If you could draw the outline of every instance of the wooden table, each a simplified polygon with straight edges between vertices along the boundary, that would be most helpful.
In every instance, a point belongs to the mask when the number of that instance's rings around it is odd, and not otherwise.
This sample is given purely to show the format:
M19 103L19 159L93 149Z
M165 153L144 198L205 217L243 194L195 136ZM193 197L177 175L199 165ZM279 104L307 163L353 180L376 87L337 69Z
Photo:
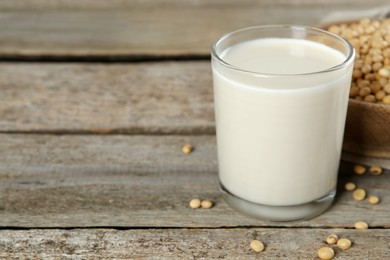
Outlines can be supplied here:
M324 245L325 238L333 232L354 242L352 248L346 251L336 250L337 259L390 259L390 171L378 176L352 174L351 165L343 162L339 181L340 187L334 207L312 220L284 223L270 223L246 217L229 208L222 199L218 187L211 73L209 58L210 44L223 33L253 24L294 23L317 25L329 12L337 10L363 9L389 1L337 0L307 1L303 0L187 1L169 0L121 1L86 0L82 1L38 0L29 1L4 0L0 2L0 149L0 258L61 259L173 259L215 258L238 259L315 259L317 250ZM342 187L346 181L352 181L383 200L377 205L370 205L367 201L357 202ZM208 210L188 208L188 202L195 197L212 199L216 206ZM266 244L265 252L257 254L250 250L249 243L256 237ZM354 230L352 224L361 219L369 223L370 230ZM181 148L184 143L192 143L196 149L189 155L182 154Z

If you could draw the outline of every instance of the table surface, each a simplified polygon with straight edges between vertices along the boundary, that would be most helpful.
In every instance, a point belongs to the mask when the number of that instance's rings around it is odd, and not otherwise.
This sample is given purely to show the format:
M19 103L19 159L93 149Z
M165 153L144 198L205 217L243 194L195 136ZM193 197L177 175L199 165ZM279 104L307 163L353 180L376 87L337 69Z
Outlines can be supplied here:
M337 259L390 259L390 171L378 176L352 174L352 164L343 162L340 170L339 191L333 207L320 216L307 221L272 223L246 217L234 211L222 200L218 186L211 72L209 51L211 43L225 32L254 24L288 23L318 25L330 12L339 11L363 10L389 1L337 0L216 1L178 0L113 1L93 0L76 1L46 0L21 1L5 0L0 3L0 258L65 259L199 259L225 258L230 259L316 259L316 250L325 245L325 238L332 233L349 238L354 246L345 251L335 249ZM342 187L348 180L367 190L369 195L377 195L382 199L378 205L371 205L366 201L357 202ZM212 209L192 209L187 205L192 198L208 198L216 204ZM257 254L250 250L249 244L255 237L266 244L265 252ZM355 230L352 225L361 219L370 224L369 230ZM194 145L195 151L187 156L180 150L186 142Z

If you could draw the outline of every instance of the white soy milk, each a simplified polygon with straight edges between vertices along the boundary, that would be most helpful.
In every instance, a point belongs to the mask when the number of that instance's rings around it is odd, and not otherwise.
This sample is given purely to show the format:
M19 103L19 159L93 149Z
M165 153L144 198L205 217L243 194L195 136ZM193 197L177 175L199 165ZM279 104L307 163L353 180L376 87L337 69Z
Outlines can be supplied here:
M232 46L219 55L226 62L238 69L265 74L283 74L283 76L267 75L258 76L222 66L213 59L213 71L220 182L229 192L238 197L254 203L273 206L283 206L303 204L320 198L336 188L338 166L340 158L351 76L351 68L347 72L336 70L314 74L315 72L324 71L342 63L348 58L340 52L324 45L307 40L270 38L248 41ZM296 74L314 73L304 76Z

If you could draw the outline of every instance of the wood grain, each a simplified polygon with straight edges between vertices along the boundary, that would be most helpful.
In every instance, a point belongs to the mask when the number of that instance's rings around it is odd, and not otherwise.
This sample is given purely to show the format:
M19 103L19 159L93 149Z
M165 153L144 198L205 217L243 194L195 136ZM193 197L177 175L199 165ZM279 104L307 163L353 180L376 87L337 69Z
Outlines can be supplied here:
M9 259L211 259L219 258L234 259L313 259L329 233L335 233L352 239L353 247L346 251L336 250L337 259L390 259L390 191L390 171L378 176L358 176L351 174L351 164L343 164L340 171L339 190L334 207L313 220L285 223L270 223L243 216L227 206L219 193L217 171L211 72L209 61L173 62L166 61L124 64L0 63L0 201L0 258ZM151 0L137 1L115 0L86 0L74 1L52 0L2 0L0 4L0 60L124 61L174 59L208 59L211 43L225 32L251 25L279 23L317 24L331 12L355 9L362 10L389 2L385 0L366 1L362 0L285 0L203 1ZM350 180L382 199L379 205L353 201L350 193L343 191L342 185ZM189 200L195 197L208 198L216 204L209 210L193 210L188 207ZM266 251L257 255L249 249L249 242L256 237L266 244ZM356 220L366 220L372 229L362 231L351 229ZM191 155L182 155L181 146L190 142L196 147Z
M166 134L194 134L198 133L211 134L215 132L214 125L213 94L210 62L188 62L139 63L133 64L44 64L40 63L22 64L5 63L0 65L0 132L6 132L86 133Z
M258 1L254 0L243 0L238 3L234 0L215 0L211 2L206 0L189 0L184 2L176 0L144 0L140 1L128 0L113 0L109 1L103 0L86 0L74 1L52 0L2 0L0 3L0 7L2 11L19 11L42 10L42 9L49 10L80 10L84 11L93 10L115 10L124 9L128 10L134 8L156 8L167 7L171 8L196 7L206 8L216 6L267 6L271 5L278 6L298 6L302 7L309 6L311 7L316 6L327 6L331 5L339 7L344 7L348 5L354 4L357 8L362 6L364 7L370 5L364 0L282 0L262 0ZM386 0L376 0L371 3L373 5L387 4Z
M317 25L321 20L333 11L344 11L353 9L362 10L380 5L387 4L387 0L363 1L344 0L318 1L301 0L289 1L285 0L273 1L269 0L261 1L250 0L237 2L233 1L178 1L174 0L166 1L101 1L59 1L40 0L30 1L14 1L9 0L0 2L0 59L63 59L67 60L94 59L115 60L154 59L164 57L208 57L211 44L224 33L240 28L255 25L265 24L288 23L308 25Z
M320 216L309 221L282 223L270 223L243 216L228 207L222 199L218 187L215 136L94 136L12 135L2 134L0 140L0 226L5 227L173 227L263 227L267 226L294 227L353 227L354 222L363 219L373 227L390 228L390 171L378 176L367 175L359 176L351 174L351 165L344 166L339 182L341 186L347 181L356 182L358 186L365 188L369 194L378 195L382 201L377 205L369 205L367 201L357 202L352 199L352 195L341 188L335 203L331 209ZM188 202L194 197L211 199L216 205L210 210L193 210L188 207ZM192 143L196 150L190 155L182 155L181 148L184 143Z
M390 161L389 159L381 158L367 157L361 156L351 153L345 152L345 150L342 154L342 160L343 160L347 162L358 164L363 164L372 166L373 165L379 165L384 168L389 169L390 169Z
M317 229L266 229L259 229L175 229L125 230L99 229L49 230L0 230L0 257L5 258L9 257L18 258L33 258L46 259L50 258L81 259L201 259L317 259L317 250L321 247L327 245L324 241L329 234L334 233L352 240L352 247L347 250L341 250L334 246L335 254L337 259L390 259L390 248L388 242L390 238L390 229L373 230ZM260 239L265 245L265 251L255 254L249 247L249 243L254 239Z

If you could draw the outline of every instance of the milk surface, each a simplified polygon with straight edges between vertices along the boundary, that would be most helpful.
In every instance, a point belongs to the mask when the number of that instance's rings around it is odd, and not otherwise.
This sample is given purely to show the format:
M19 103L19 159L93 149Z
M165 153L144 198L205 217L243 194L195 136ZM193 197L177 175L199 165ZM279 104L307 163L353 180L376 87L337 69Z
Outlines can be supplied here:
M318 199L335 189L342 143L352 69L331 71L315 74L315 72L327 70L345 61L347 57L340 52L324 45L306 40L273 38L247 41L230 47L220 55L221 59L239 69L263 74L259 76L252 73L239 71L221 66L217 61L213 60L214 93L217 131L219 174L221 184L230 192L238 197L254 203L273 206L299 205ZM279 76L265 74L284 74Z

